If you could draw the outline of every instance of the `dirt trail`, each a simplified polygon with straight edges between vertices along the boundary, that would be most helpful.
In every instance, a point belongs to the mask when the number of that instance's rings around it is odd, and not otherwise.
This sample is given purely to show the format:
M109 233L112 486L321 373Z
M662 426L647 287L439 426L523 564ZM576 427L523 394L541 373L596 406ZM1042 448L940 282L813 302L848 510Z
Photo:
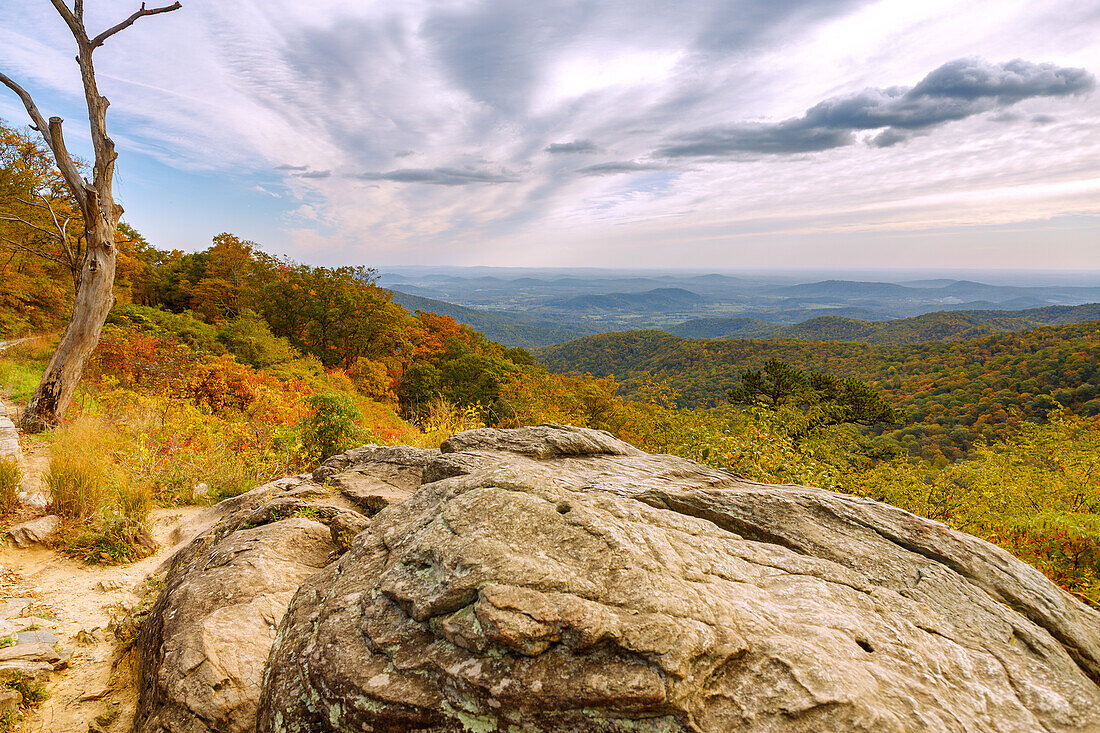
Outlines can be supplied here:
M131 565L111 567L88 566L47 549L19 550L7 545L0 549L0 598L30 597L35 599L34 609L43 609L51 618L18 619L22 622L30 621L60 637L62 647L75 650L69 668L53 674L48 685L49 697L20 728L21 733L87 733L89 724L112 705L119 705L120 717L108 730L126 731L136 703L136 691L126 658L117 673L114 668L118 652L118 642L108 627L139 602L146 580L172 551L169 538L174 528L204 508L200 506L153 510L148 524L154 537L163 548L154 555Z

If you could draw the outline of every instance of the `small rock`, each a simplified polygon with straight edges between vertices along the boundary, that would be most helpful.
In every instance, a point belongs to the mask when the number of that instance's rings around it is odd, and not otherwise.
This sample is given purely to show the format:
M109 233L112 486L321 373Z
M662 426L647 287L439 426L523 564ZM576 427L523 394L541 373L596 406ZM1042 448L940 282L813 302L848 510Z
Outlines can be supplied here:
M29 598L9 598L0 605L0 620L14 619L20 617L25 610L33 603L33 599Z
M10 620L0 620L0 639L12 636L16 631L16 626L14 622Z
M91 629L83 629L77 632L74 638L77 644L84 646L94 646L102 640L101 630L98 626Z
M100 580L96 585L97 590L101 592L109 592L121 589L126 585L122 581L116 580L108 580Z
M192 496L194 500L204 499L208 497L210 493L209 485L205 483L199 483L192 488Z
M14 689L4 688L0 688L0 717L6 717L7 712L16 710L22 702L22 697L20 693Z
M58 659L52 663L54 671L62 670L68 667L74 651L70 649L60 649L58 652Z
M45 509L49 503L49 499L45 494L23 491L18 494L19 501L25 506L36 509Z
M33 644L37 643L54 644L60 641L59 637L47 631L39 629L19 632L16 636L16 644Z
M26 548L34 544L44 543L52 533L56 531L60 519L55 515L48 515L19 524L8 530L7 535L19 548Z

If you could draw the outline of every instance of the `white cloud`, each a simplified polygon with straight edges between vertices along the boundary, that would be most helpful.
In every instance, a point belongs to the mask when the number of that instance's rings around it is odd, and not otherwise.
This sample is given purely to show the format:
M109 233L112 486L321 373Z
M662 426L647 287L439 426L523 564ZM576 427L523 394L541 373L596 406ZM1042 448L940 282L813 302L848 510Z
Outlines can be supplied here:
M281 241L263 242L310 261L581 264L634 250L637 261L678 265L693 250L733 267L740 255L716 242L797 242L809 249L818 234L843 258L858 256L835 233L960 229L954 257L967 258L965 227L1041 221L1066 214L1100 215L1094 184L1100 173L1100 95L1025 100L1000 117L977 105L973 113L878 149L862 143L833 150L809 140L767 160L740 149L726 161L662 158L656 151L705 128L768 130L828 99L851 98L869 88L909 87L954 58L982 57L992 64L1016 59L1100 71L1099 17L1074 0L1028 3L1023 0L886 0L768 4L714 0L656 6L643 13L629 3L473 1L384 3L336 0L321 2L187 0L179 12L143 20L97 52L102 87L112 101L111 125L123 156L150 158L188 174L212 174L266 199L286 202ZM69 137L79 144L80 92L65 29L48 5L0 5L0 67L22 79L68 119ZM106 0L89 7L90 25L104 27L132 11L132 2ZM218 229L246 228L257 214L241 208ZM17 103L0 96L0 114L21 122ZM160 231L155 241L178 247L170 231Z

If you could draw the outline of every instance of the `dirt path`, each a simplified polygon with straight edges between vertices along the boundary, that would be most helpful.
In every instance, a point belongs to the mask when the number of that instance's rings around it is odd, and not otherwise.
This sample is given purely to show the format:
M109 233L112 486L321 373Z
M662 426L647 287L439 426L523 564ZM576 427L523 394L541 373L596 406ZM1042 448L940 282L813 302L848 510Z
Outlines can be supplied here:
M162 549L156 554L132 565L112 567L87 566L47 549L20 550L9 546L0 548L0 602L6 598L27 597L36 599L33 607L51 618L21 618L16 621L35 624L59 637L61 646L74 652L69 668L53 674L47 686L49 697L20 728L21 733L87 733L91 721L112 706L118 706L121 715L109 730L127 731L136 701L136 689L126 659L117 673L114 667L118 653L118 642L109 627L137 604L145 587L145 582L172 550L169 539L173 529L204 508L200 506L153 510L148 525Z

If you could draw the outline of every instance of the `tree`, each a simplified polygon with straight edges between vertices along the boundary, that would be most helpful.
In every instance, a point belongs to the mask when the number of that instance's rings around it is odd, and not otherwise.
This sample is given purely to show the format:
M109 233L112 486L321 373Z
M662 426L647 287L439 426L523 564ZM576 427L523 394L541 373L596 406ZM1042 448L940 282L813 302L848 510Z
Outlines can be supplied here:
M86 180L70 155L63 138L61 117L51 117L47 122L29 92L1 72L0 81L20 97L31 119L32 126L42 137L78 209L83 226L83 244L71 318L37 388L21 418L20 427L26 432L38 432L59 422L70 401L114 302L113 287L117 259L116 234L123 208L113 198L113 175L117 153L106 128L106 113L110 101L99 93L91 54L110 38L143 17L173 11L182 6L178 1L163 7L147 9L144 4L126 19L90 38L83 20L83 0L75 0L71 9L61 0L50 0L74 36L77 47L77 58L86 98L94 157L91 181Z
M847 423L869 425L898 422L898 411L890 405L870 386L855 377L843 378L817 372L803 372L778 359L769 359L759 371L750 370L743 372L740 386L727 392L728 402L736 404L760 405L772 410L790 408L801 415L800 423L792 426L792 437L798 439L820 428Z

